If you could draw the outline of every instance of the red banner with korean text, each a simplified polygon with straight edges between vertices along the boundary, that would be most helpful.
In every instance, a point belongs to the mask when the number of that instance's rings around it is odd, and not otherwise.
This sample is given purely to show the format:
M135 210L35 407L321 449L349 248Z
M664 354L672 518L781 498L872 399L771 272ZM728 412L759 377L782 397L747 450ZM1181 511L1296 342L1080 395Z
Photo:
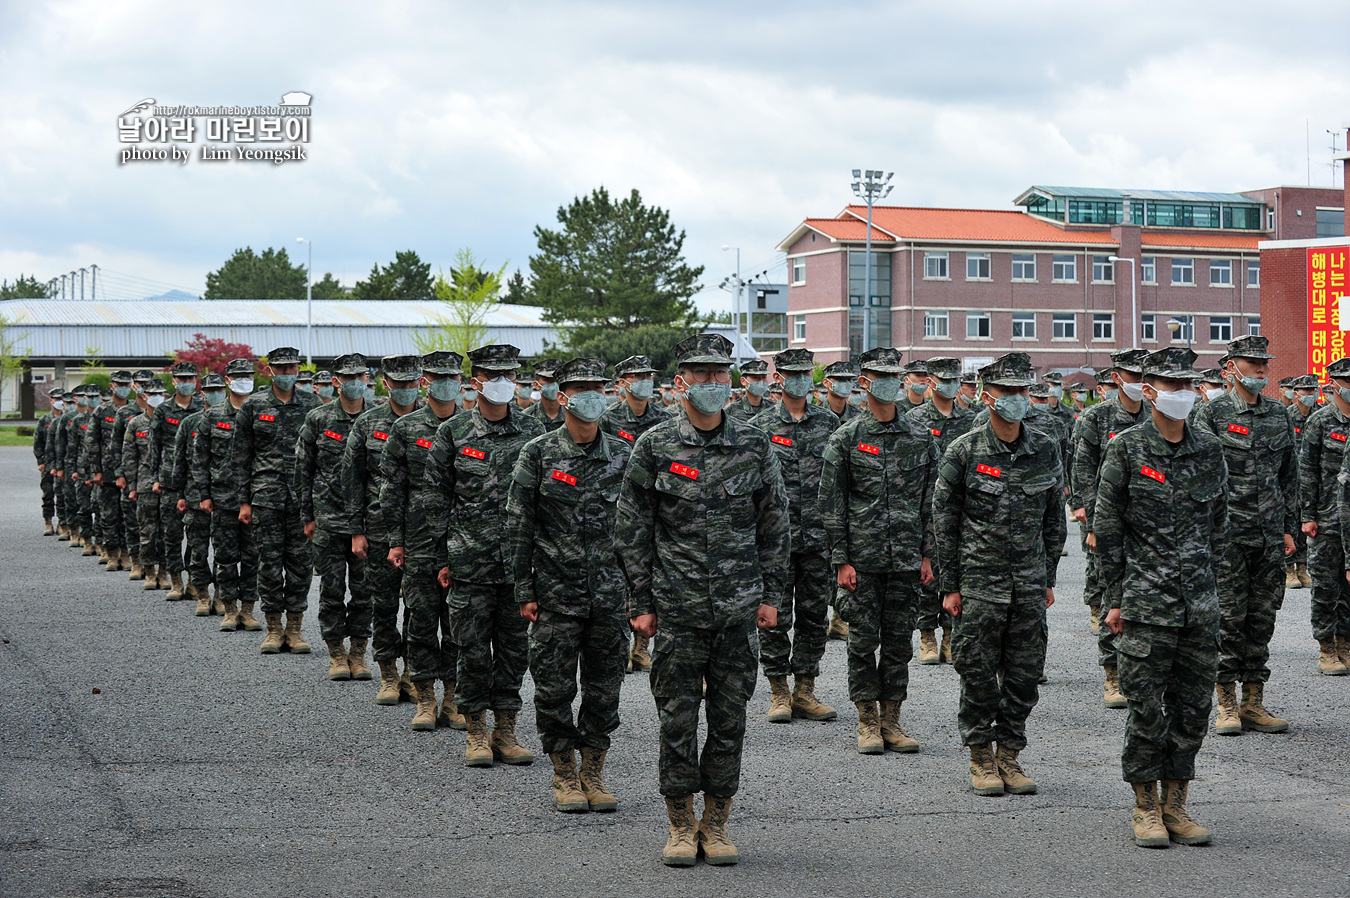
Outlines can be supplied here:
M1308 347L1309 369L1323 383L1327 382L1326 366L1346 355L1346 333L1341 329L1340 299L1350 294L1350 246L1308 248L1308 304L1309 312Z

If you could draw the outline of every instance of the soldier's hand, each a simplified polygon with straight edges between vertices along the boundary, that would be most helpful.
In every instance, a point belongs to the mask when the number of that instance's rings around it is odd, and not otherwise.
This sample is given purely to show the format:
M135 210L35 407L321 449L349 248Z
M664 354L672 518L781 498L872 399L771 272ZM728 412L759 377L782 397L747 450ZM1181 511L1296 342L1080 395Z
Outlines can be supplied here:
M252 513L251 504L247 503L241 503L238 515L238 519L242 524L251 525L252 519Z
M55 470L53 476L58 479L64 479L63 472L62 470Z
M837 584L846 588L852 591L856 591L857 580L856 569L851 565L845 564L838 567L837 580Z
M367 558L368 548L368 542L366 538L363 534L353 534L351 541L351 552L357 557L363 559Z
M1089 532L1086 538L1086 545L1089 550L1095 552L1097 549L1097 542L1095 536L1095 532Z
M96 473L93 477L93 483L101 485L103 482L103 475L100 471L100 473Z
M1317 534L1318 526L1316 522L1306 522L1308 523L1303 523L1301 528L1303 533L1309 537L1315 538Z
M154 482L152 486L152 491L157 494L162 492L160 482Z
M451 588L452 582L448 567L439 569L437 576L437 579L442 588L447 589Z
M1123 622L1121 619L1119 608L1111 608L1108 612L1105 619L1105 623L1108 629L1115 635L1120 635L1123 629Z
M116 484L119 489L126 489L126 481L125 477L118 477L116 480Z
M777 625L778 617L778 609L772 606L760 603L757 614L757 627L760 629L765 629L773 627Z
M176 504L177 511L180 513L184 513L187 508L187 503L185 499L179 499Z
M921 584L926 586L934 582L935 578L932 572L931 558L922 558L920 574Z
M649 639L655 635L657 628L657 617L654 613L650 613L637 616L630 619L630 624L633 630L639 635Z
M204 499L199 504L199 508L203 511L209 513L213 513L214 509L213 499Z
M316 521L309 521L304 524L304 534L307 539L312 541L316 527Z
M1046 588L1046 609L1050 608L1055 602L1055 597L1053 588Z
M403 548L400 546L390 548L387 554L387 558L388 562L397 568L401 568L403 565L404 555Z
M38 469L40 473L45 473L45 464L41 463L38 464Z
M962 605L962 595L958 592L946 593L943 599L943 609L954 618L960 616Z
M1080 507L1073 510L1073 517L1076 522L1086 524L1086 511L1085 507Z
M538 604L535 602L529 602L520 605L520 613L522 618L533 623L537 621L538 617Z
M1295 552L1296 548L1292 535L1288 534L1284 534L1285 557L1291 555Z
M138 493L136 490L131 490L128 494L128 499L133 502L137 501Z

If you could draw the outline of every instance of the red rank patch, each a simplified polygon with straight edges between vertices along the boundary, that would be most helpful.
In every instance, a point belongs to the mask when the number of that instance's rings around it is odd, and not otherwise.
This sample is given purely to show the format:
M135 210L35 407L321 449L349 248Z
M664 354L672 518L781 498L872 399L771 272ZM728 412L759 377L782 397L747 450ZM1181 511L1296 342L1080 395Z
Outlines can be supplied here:
M1001 469L984 464L978 464L976 469L978 474L979 473L985 474L997 478L1001 478Z
M176 426L176 425L180 424L180 419L170 418L166 418L167 422Z
M1113 439L1118 435L1114 432L1110 432L1108 435L1108 439Z
M552 479L560 481L575 486L577 483L577 478L574 476L560 470L554 469L551 475Z
M619 436L629 441L635 441L635 436L628 432L623 430L619 430L618 433Z
M146 438L149 436L148 432L136 432L136 438Z
M197 431L193 431L192 433L192 437L197 437L198 433Z
M1236 424L1230 424L1227 428L1229 432L1245 435L1249 435L1249 429L1248 427Z
M82 430L87 430L89 425L85 424L80 425L80 426Z
M677 463L672 463L670 467L670 472L687 478L693 480L697 480L699 475L699 470Z
M1165 476L1160 472L1147 466L1141 466L1141 474L1154 480L1160 483L1165 483Z
M374 431L373 436L377 439L383 441L387 441L389 438L389 434L385 432L379 431Z
M935 428L930 428L930 433L934 436L939 438L942 434L942 430Z
M461 449L461 454L473 458L481 460L486 458L486 452L466 446Z
M1294 428L1296 433L1297 434L1301 434L1301 428L1296 427Z
M857 447L858 450L873 455L879 455L881 451L879 447L860 442Z
M277 416L270 414L261 414L257 417L259 421L271 422L275 422Z
M115 418L106 416L104 418L105 422L111 423L115 423Z
M219 421L214 424L216 428L228 431L232 429L232 424L228 422Z
M771 442L773 443L790 447L794 444L792 439L774 434L776 435L771 435Z
M427 439L423 438L418 438L416 441L416 445L419 447L429 449L432 447L432 440Z
M1332 438L1342 442L1345 442L1347 439L1347 435L1342 433L1334 432L1330 432L1329 434Z
M340 433L330 430L325 430L323 435L329 438L341 442L345 437Z

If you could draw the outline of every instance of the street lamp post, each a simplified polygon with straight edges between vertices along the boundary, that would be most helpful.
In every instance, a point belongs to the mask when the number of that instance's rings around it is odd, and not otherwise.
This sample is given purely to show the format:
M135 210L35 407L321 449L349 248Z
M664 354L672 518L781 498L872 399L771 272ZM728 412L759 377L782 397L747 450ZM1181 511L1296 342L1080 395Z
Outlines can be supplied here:
M312 242L308 239L299 236L296 241L307 245L307 271L306 308L307 317L306 326L306 365L312 365Z
M1113 255L1107 258L1111 263L1128 263L1131 268L1131 291L1132 313L1131 336L1131 348L1138 348L1138 336L1139 318L1137 310L1137 303L1135 259L1121 257Z
M742 287L740 259L740 252L739 247L733 247L729 245L722 245L721 249L725 251L734 250L736 254L736 288L733 294L733 302L732 321L735 338L735 356L738 366L741 361L740 347L741 349L739 321ZM747 325L747 340L749 328Z
M1174 338L1183 326L1187 328L1186 332L1187 336L1187 347L1189 351L1192 345L1194 326L1194 316L1187 315L1187 321L1183 321L1175 316L1169 319L1167 325Z
M851 186L855 195L867 203L867 220L865 242L864 288L862 352L869 351L871 340L871 326L870 301L872 257L872 215L874 202L889 195L894 186L888 183L893 176L893 172L884 173L880 170L864 170L853 169L852 174L854 180Z

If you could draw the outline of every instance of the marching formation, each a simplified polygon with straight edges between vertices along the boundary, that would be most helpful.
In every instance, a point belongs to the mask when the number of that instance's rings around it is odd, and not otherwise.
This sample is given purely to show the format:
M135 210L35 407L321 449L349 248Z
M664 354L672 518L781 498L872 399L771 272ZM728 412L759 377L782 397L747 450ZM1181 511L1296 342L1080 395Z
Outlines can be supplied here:
M599 359L537 359L527 380L517 348L506 345L380 359L348 354L306 379L297 349L273 349L255 390L256 360L232 359L222 376L175 363L170 395L152 370L113 372L109 394L91 385L56 391L34 437L47 532L204 616L220 613L220 631L263 631L261 653L310 653L302 628L313 577L319 577L318 621L333 681L377 680L376 705L415 703L410 728L464 730L466 766L531 765L535 755L516 735L526 671L532 677L538 738L552 765L552 800L559 812L616 811L620 800L603 781L626 671L648 671L660 725L658 785L670 817L665 865L736 863L727 825L739 784L747 710L761 669L769 684L768 721L838 719L815 686L828 637L844 638L858 752L867 755L921 750L901 723L917 629L919 664L950 663L960 682L958 724L977 795L1032 794L1039 788L1019 760L1045 675L1047 620L1071 515L1088 558L1085 598L1098 639L1105 707L1127 709L1121 772L1136 794L1131 820L1137 845L1204 844L1212 835L1187 812L1188 789L1217 695L1216 734L1289 730L1265 705L1270 641L1285 589L1311 585L1319 669L1331 676L1350 672L1350 576L1341 531L1350 532L1350 358L1331 364L1329 396L1311 374L1281 384L1285 406L1264 396L1270 356L1259 335L1233 341L1220 369L1197 373L1190 349L1120 350L1096 379L1098 402L1053 371L1038 378L1025 353L1009 353L973 374L954 358L903 361L900 351L880 347L818 371L811 351L797 348L739 366L743 394L733 397L731 343L705 333L676 345L677 374L658 390L649 358Z

